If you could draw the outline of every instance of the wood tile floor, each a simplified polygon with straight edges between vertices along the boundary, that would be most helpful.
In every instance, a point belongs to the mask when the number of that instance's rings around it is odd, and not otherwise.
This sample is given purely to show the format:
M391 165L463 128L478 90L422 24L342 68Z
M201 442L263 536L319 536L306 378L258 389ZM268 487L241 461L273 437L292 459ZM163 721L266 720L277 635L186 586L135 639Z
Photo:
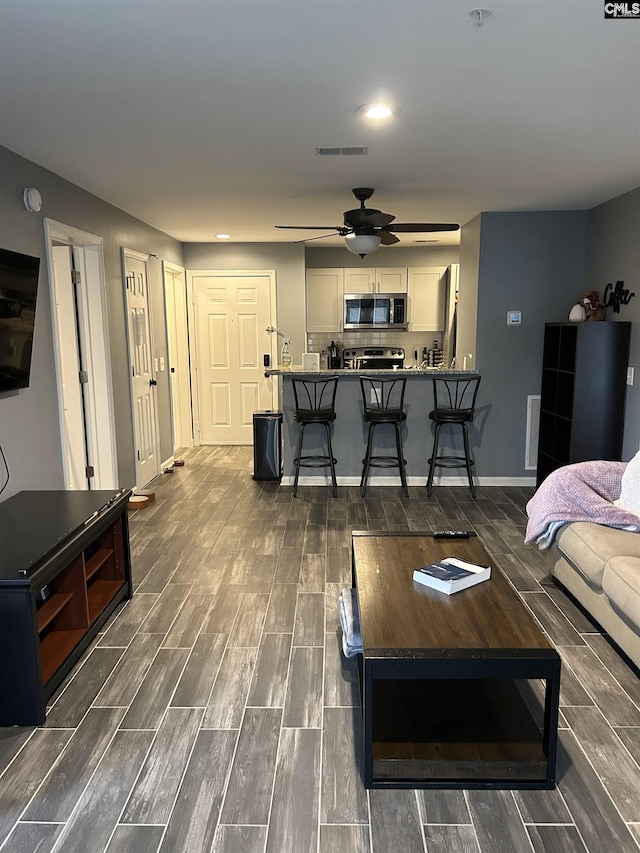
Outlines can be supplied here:
M482 487L475 503L465 488L436 488L430 500L423 488L412 488L409 500L396 488L371 488L363 502L357 488L341 487L335 500L325 488L302 487L296 500L290 487L252 481L252 449L212 447L186 452L186 466L158 479L154 505L131 516L131 544L136 591L133 598L112 621L54 699L45 726L37 729L0 728L0 844L2 853L130 853L446 853L518 853L526 851L613 853L638 850L640 839L640 680L574 605L548 579L544 555L523 545L524 507L532 489ZM340 656L336 596L350 582L349 543L351 529L426 529L449 525L472 525L560 650L563 660L558 788L546 792L364 790L359 775L361 725L355 667Z

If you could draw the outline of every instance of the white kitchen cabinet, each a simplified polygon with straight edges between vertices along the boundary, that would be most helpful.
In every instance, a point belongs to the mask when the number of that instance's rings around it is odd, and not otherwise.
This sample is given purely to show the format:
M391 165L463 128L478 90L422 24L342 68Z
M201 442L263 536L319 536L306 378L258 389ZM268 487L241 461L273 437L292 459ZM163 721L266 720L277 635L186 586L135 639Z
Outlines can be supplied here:
M306 324L308 333L321 332L342 332L343 312L344 270L340 268L328 268L326 269L306 269Z
M423 268L408 268L408 306L409 332L419 331L442 332L445 328L445 306L446 300L445 275L446 267L427 267Z
M344 293L407 293L407 268L345 268L344 273Z

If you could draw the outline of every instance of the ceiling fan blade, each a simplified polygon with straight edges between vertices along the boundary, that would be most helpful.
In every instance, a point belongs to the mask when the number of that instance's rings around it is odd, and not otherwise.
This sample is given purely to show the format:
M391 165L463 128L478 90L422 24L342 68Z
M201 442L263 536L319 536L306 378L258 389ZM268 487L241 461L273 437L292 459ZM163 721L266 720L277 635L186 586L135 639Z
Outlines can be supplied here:
M383 245L392 245L401 241L390 231L383 230L379 230L375 235L379 236Z
M337 231L333 231L332 233L320 235L316 236L317 237L306 238L299 240L293 242L297 243L304 243L328 237L338 236Z
M390 230L399 233L431 232L446 231L454 231L459 229L460 225L449 223L397 223L390 226Z
M275 228L282 229L307 230L313 230L334 231L338 230L336 226L290 226L276 225Z
M375 211L365 216L361 220L362 224L370 225L377 228L385 227L395 220L395 216L390 214L384 213L379 211Z

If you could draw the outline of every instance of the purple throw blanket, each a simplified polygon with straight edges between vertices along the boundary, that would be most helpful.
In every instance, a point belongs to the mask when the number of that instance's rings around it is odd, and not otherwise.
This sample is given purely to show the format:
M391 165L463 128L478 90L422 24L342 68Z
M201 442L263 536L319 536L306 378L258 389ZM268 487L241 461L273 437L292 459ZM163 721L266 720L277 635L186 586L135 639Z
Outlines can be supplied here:
M526 506L528 518L525 543L535 542L542 549L549 547L558 528L564 524L574 521L587 521L618 528L640 532L640 519L637 515L614 505L613 501L620 497L622 476L627 465L623 462L597 461L588 461L565 466L552 472L543 482Z

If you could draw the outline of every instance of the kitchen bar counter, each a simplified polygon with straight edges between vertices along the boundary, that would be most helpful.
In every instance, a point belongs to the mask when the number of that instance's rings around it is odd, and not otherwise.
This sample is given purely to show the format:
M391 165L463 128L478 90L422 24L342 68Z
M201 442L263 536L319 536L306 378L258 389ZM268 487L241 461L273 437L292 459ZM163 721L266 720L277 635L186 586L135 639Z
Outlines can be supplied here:
M332 439L338 485L359 485L369 426L363 419L363 408L359 376L364 375L385 377L402 376L407 378L404 406L408 417L402 428L407 477L410 485L425 485L433 441L432 423L427 416L433 407L433 386L430 380L435 376L452 378L478 375L478 371L461 371L436 368L422 370L413 368L394 369L351 369L310 371L295 367L290 370L272 369L265 371L266 375L283 377L281 392L283 419L283 484L293 484L294 472L294 459L299 433L299 426L294 420L295 406L291 378L316 378L335 375L339 377L336 399L336 419L332 428ZM312 453L315 446L320 453L326 445L326 433L323 426L311 425L305 429L304 453ZM397 468L373 468L369 479L370 485L400 485L400 480ZM374 443L378 452L389 453L395 452L395 437L393 428L377 427ZM322 484L330 482L329 470L302 468L300 474L300 484ZM451 431L452 448L461 449L461 430ZM472 453L480 436L471 424L469 428ZM444 428L441 433L441 443L447 440Z
M460 370L440 368L428 368L422 369L418 368L378 369L373 368L361 369L326 369L318 371L307 370L300 367L293 367L289 369L265 369L265 376L281 376L285 377L293 375L302 378L308 377L312 378L322 375L333 376L333 375L349 377L364 375L378 375L383 376L395 374L425 378L430 378L434 376L461 377L478 375L478 370Z

